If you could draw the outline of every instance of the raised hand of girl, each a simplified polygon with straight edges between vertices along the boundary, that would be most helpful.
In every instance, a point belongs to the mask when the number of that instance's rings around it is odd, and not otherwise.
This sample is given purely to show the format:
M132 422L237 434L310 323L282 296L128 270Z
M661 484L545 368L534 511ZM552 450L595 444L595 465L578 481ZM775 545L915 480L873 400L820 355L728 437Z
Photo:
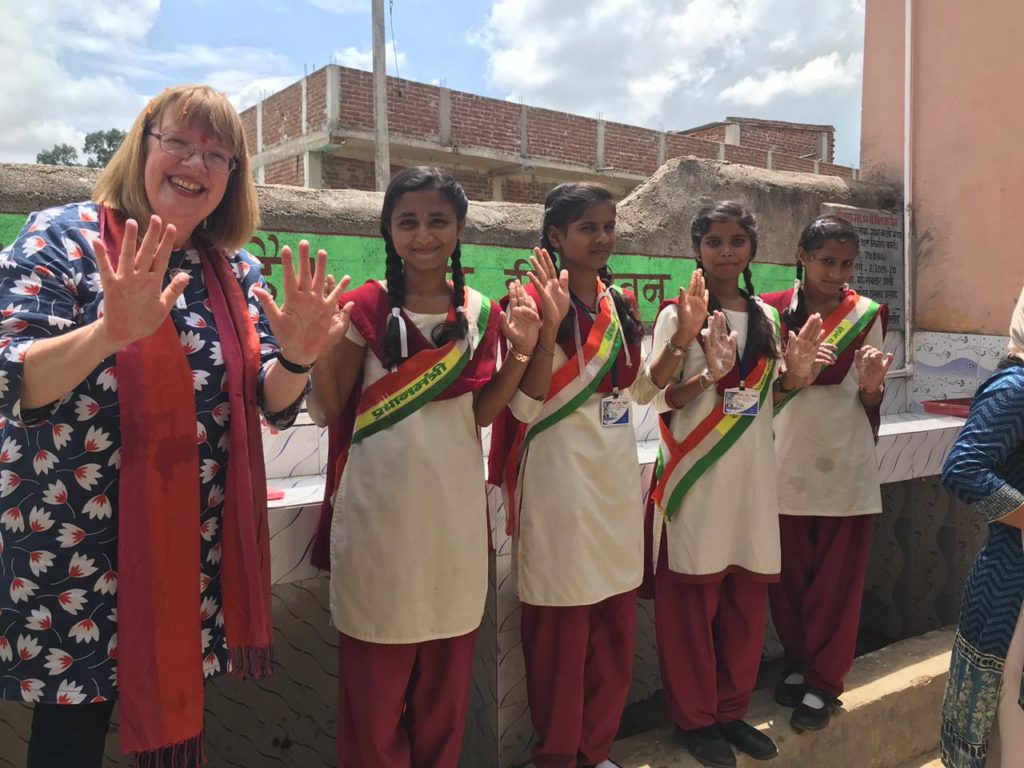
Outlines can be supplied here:
M696 269L692 275L688 289L680 287L677 306L678 318L677 328L672 337L672 344L677 347L685 347L694 339L701 330L707 320L707 312L709 297L702 269Z
M327 285L326 264L327 252L318 250L315 270L310 274L309 242L302 240L299 245L299 269L296 277L290 246L282 249L284 304L280 307L268 292L257 286L251 290L259 300L283 356L292 363L303 365L313 363L327 344L343 336L348 326L350 308L339 307L339 297L351 281L347 275L330 290L326 290Z
M879 350L869 345L865 345L856 351L854 361L857 372L860 389L865 392L874 393L881 391L886 376L892 364L894 357L891 353L884 354Z
M560 274L546 249L535 247L530 259L533 269L527 273L532 283L536 285L542 304L543 322L552 328L557 328L568 312L571 303L568 271L563 269Z
M823 323L820 314L815 313L808 318L798 335L790 331L788 341L784 355L786 369L793 376L805 382L810 381L817 371L815 365L818 360L819 350L826 335L822 329Z
M93 241L103 294L103 314L99 322L103 337L114 346L121 348L150 335L160 326L189 282L188 274L179 274L174 276L166 288L162 286L177 230L173 224L164 225L160 217L153 215L141 244L138 241L138 225L135 219L128 219L125 224L121 250L116 268L112 265L110 255L99 238Z
M727 375L736 364L737 357L737 331L729 331L726 319L723 313L716 311L712 315L708 323L708 327L701 332L705 340L705 357L708 370L711 376L715 381L719 381Z
M502 332L514 352L526 355L531 355L536 346L541 326L541 319L537 311L535 302L525 291L519 281L515 280L509 284L509 299L507 312L502 314L500 319Z

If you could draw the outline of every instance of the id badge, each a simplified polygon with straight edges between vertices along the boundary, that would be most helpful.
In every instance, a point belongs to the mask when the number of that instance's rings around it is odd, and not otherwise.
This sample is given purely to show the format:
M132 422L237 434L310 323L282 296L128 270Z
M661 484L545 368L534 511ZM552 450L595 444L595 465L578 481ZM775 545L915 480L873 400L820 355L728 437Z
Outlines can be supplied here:
M723 394L723 410L726 415L747 416L757 416L759 411L759 392L754 388L727 388Z
M611 395L603 398L600 402L600 418L602 427L607 427L628 426L630 423L630 410L631 400L627 397Z

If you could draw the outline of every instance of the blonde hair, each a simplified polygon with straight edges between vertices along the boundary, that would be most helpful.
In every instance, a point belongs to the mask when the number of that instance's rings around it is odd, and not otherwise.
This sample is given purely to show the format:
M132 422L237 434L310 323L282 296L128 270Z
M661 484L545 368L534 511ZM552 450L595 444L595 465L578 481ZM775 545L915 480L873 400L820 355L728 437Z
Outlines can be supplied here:
M93 198L96 202L136 219L142 229L153 212L145 191L146 133L157 125L165 112L176 111L176 116L185 127L205 130L230 151L238 164L229 177L223 199L209 217L201 233L216 247L232 252L246 245L259 224L259 206L243 129L238 114L225 95L206 85L181 85L165 90L149 102L146 108L136 119L129 133L104 170L93 191Z

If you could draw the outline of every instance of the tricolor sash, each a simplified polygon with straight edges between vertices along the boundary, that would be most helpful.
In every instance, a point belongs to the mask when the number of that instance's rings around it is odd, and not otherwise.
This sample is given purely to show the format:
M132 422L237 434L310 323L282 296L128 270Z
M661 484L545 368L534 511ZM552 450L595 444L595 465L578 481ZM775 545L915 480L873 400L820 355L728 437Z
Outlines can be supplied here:
M494 375L499 327L498 312L492 310L492 302L477 291L466 286L465 309L469 329L466 339L447 343L437 348L407 319L411 356L400 362L396 369L359 391L362 384L361 377L341 415L329 426L325 492L311 557L312 564L324 570L330 570L330 532L334 508L334 497L340 484L351 446L382 430L395 425L433 400L449 399L481 389ZM372 280L339 299L340 304L353 303L351 322L365 340L369 353L383 361L383 336L390 311L386 287L379 281ZM454 309L449 311L448 321L454 320Z
M459 377L472 355L476 340L483 338L490 316L490 302L477 291L467 291L465 310L470 326L470 332L466 339L449 342L438 348L424 349L402 362L396 370L387 374L364 390L359 398L351 443L356 444L368 437L399 422L433 400Z
M851 348L854 343L865 333L883 308L880 304L865 296L860 296L855 292L849 289L835 310L831 312L824 322L823 329L827 334L824 343L835 345L837 358L843 358L848 352L852 355L859 346ZM779 403L775 406L775 413L779 413L786 405L805 388L801 388L790 393ZM845 373L849 369L847 364ZM827 369L822 367L822 371Z
M716 397L713 410L682 441L676 441L665 419L658 419L661 442L655 470L656 483L652 493L655 503L666 519L671 519L686 494L706 471L729 449L750 426L756 417L725 414L720 399ZM763 408L771 389L776 362L774 358L762 357L748 377L756 383L752 386L758 393L759 407Z
M617 289L613 286L606 289L599 281L598 313L585 341L552 376L548 393L538 417L529 425L518 423L512 442L506 455L502 473L506 492L508 513L507 530L509 536L514 531L517 490L529 443L538 435L559 423L578 408L595 393L616 362L623 344L623 332L611 292Z

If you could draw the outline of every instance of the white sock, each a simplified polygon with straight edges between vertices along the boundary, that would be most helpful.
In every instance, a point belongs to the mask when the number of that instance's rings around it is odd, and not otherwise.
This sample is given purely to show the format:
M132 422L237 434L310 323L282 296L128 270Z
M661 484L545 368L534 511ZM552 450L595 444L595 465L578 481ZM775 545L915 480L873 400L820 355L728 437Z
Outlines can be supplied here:
M802 702L803 705L816 709L821 709L825 707L825 702L819 695L809 692L805 692Z
M797 672L793 672L785 676L784 683L788 685L802 685L805 681L804 677L801 673Z

